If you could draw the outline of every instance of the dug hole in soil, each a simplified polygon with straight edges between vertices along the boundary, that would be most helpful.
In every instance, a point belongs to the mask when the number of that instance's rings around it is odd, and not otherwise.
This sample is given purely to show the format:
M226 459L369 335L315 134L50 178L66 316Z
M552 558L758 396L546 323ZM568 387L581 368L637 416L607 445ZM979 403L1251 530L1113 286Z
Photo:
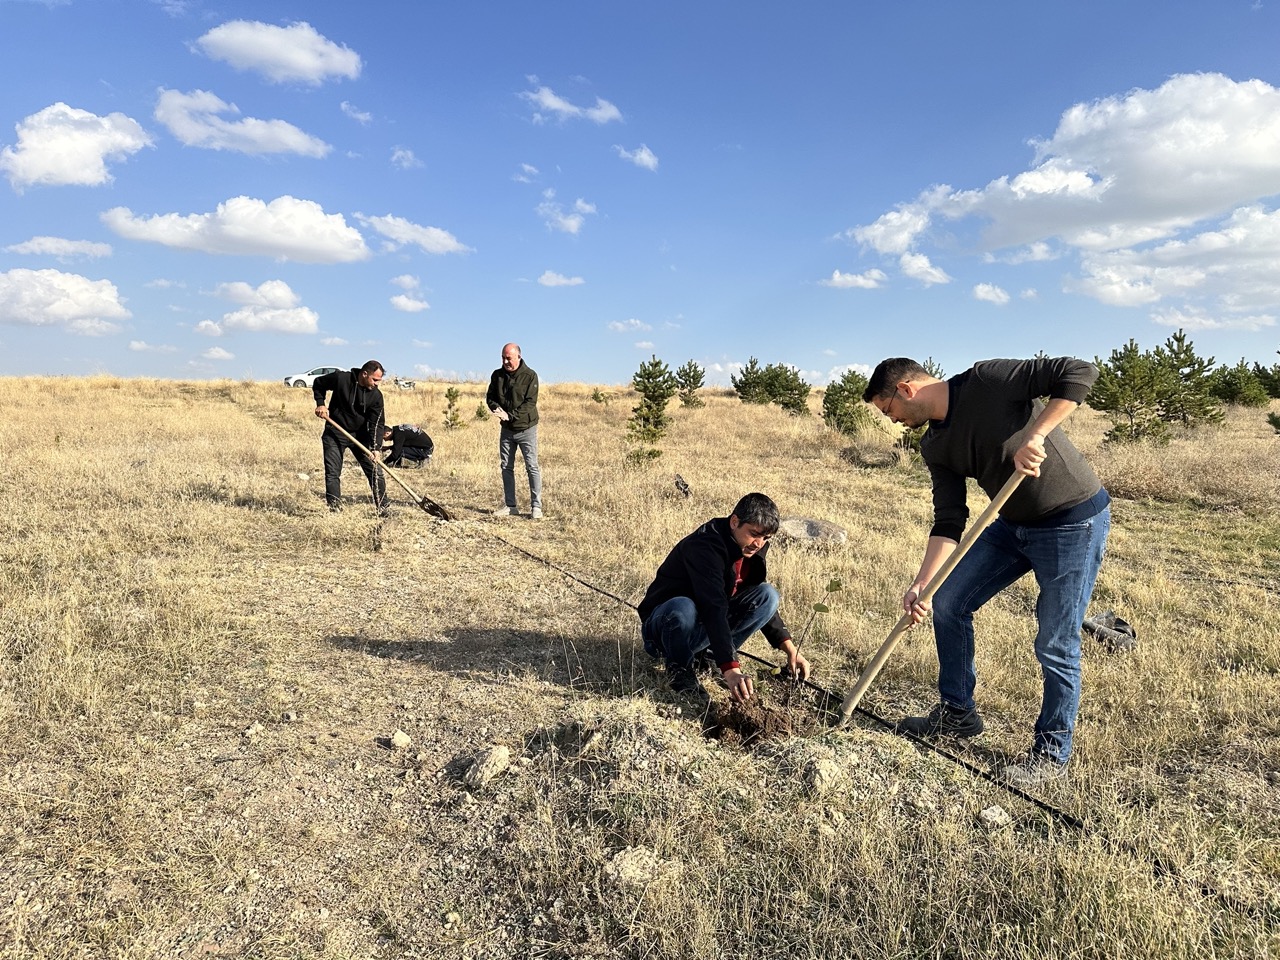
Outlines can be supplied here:
M760 677L756 687L756 695L744 703L725 698L713 698L704 721L703 734L727 745L751 748L770 741L813 735L823 727L823 719L812 695L788 679L777 677Z

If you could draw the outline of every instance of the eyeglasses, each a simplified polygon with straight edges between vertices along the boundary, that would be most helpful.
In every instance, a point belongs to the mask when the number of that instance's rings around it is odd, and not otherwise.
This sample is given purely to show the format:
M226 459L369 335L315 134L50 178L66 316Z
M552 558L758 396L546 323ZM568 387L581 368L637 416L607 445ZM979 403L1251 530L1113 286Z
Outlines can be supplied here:
M894 401L898 395L898 390L895 388L894 392L887 400L881 411L888 417L892 418L891 408Z

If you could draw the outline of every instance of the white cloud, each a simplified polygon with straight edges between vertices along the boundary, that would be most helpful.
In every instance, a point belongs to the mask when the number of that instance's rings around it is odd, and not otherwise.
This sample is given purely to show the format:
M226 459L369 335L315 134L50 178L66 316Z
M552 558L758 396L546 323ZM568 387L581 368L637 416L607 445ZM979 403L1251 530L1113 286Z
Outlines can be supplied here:
M1018 294L1019 298L1025 300L1036 300L1039 296L1038 291L1034 288L1026 288Z
M227 360L234 359L234 354L220 347L212 347L201 353L201 357L205 359L222 361Z
M423 162L416 157L412 150L399 146L392 148L391 159L392 165L402 169L406 169L419 168L424 166Z
M221 326L217 322L205 319L201 321L193 328L194 332L202 336L219 337L223 335L223 331Z
M642 349L653 349L654 345L653 341L642 340L644 341L638 341L633 345L637 348Z
M1275 326L1276 320L1272 315L1257 315L1220 318L1214 318L1195 308L1174 309L1152 313L1151 319L1156 324L1185 330L1189 332L1209 330L1236 330L1255 332Z
M657 171L659 164L659 159L645 144L633 151L629 151L619 145L613 146L621 158L634 164L639 167L652 171Z
M406 291L410 291L417 290L420 286L420 281L418 277L408 274L404 274L391 278L390 283Z
M584 284L585 280L581 277L570 277L548 270L539 277L537 282L542 285L550 287L567 286L575 286Z
M235 20L215 27L196 41L195 46L209 58L227 63L237 70L258 72L269 80L279 83L296 82L316 86L331 78L354 79L360 75L362 64L358 54L325 38L305 22L296 22L286 28L255 21Z
M127 318L132 315L122 304L116 286L107 280L91 280L83 276L50 269L34 270L19 268L0 274L0 323L30 326L57 326L76 334L101 335L118 332L121 326L113 321Z
M4 247L5 252L28 255L39 255L52 256L62 262L80 258L93 259L110 256L113 251L109 244L97 242L72 240L47 236L36 236L29 240Z
M533 183L539 175L539 170L535 167L526 163L522 163L519 171L513 175L512 179L518 182L527 183Z
M433 346L432 342L424 341L416 339L411 340L411 345L418 348L430 348Z
M215 288L214 295L241 305L279 309L293 308L301 301L298 296L284 281L272 280L263 283L256 288L247 283L239 281L220 284Z
M300 298L284 281L271 280L254 287L247 283L239 281L221 284L214 290L214 295L240 305L240 309L225 314L220 323L204 321L196 327L197 331L208 335L220 335L227 330L242 330L252 332L276 332L300 334L311 334L317 332L318 316L314 311L300 305Z
M608 328L612 331L621 333L641 331L647 332L652 330L652 326L635 318L630 318L625 321L613 321L608 324Z
M413 313L421 312L429 309L430 305L427 301L409 296L405 294L398 294L390 298L390 302L395 309L402 312Z
M119 112L104 117L58 102L24 119L16 125L18 140L16 147L6 146L0 153L0 167L16 191L30 185L100 185L113 180L107 168L107 161L121 161L153 143L151 137L136 121Z
M544 192L544 201L537 207L537 211L549 228L574 235L578 234L585 222L586 215L596 214L596 206L580 198L576 200L571 211L566 211L563 205L554 199L555 191L549 189Z
M325 346L344 346L348 345L348 341L340 337L326 337L321 339L320 343Z
M215 150L228 150L252 155L289 153L318 158L326 156L332 149L330 145L283 120L264 120L249 118L231 121L223 119L220 114L239 115L239 109L207 91L197 90L187 93L161 88L154 116L184 145Z
M837 269L833 271L831 278L819 281L820 285L841 289L876 289L883 285L887 278L883 271L876 268L872 268L860 274L852 274L844 273Z
M1213 322L1247 325L1280 309L1280 280L1274 267L1279 252L1274 198L1280 195L1280 90L1261 80L1237 81L1218 73L1176 75L1155 89L1137 89L1067 108L1050 137L1032 141L1033 157L1030 167L1001 176L974 190L937 186L847 235L884 255L926 255L934 224L946 219L949 254L967 243L976 252L1014 265L1070 257L1077 259L1079 272L1066 278L1063 289L1120 307L1166 303L1163 315L1214 300ZM919 274L925 262L911 263Z
M903 253L900 258L899 262L903 273L908 277L919 281L927 286L951 282L951 277L946 272L932 264L926 255L915 253Z
M387 239L385 245L388 250L395 250L406 244L412 244L429 254L467 253L473 251L447 231L436 227L425 227L395 216L369 217L356 213L355 218L367 227L374 230Z
M978 283L973 288L973 295L975 299L1001 306L1006 305L1010 300L1009 294L997 285L986 283Z
M177 351L177 347L163 344L157 345L149 344L145 341L139 340L131 340L128 346L129 350L135 352L169 353L173 353Z
M557 95L549 87L539 86L536 90L523 92L519 96L534 106L534 123L544 123L549 116L561 121L584 118L598 124L621 120L622 116L617 107L597 96L595 106L588 108L580 107Z
M344 100L340 105L341 112L348 117L366 125L372 121L372 116L369 112L361 111L349 102Z
M347 224L341 214L326 215L318 203L282 195L269 203L258 199L241 196L220 203L214 213L186 215L168 214L144 218L135 217L127 208L117 207L102 213L101 220L117 234L128 239L155 242L165 246L217 254L256 255L307 263L343 263L367 259L371 255L359 232Z

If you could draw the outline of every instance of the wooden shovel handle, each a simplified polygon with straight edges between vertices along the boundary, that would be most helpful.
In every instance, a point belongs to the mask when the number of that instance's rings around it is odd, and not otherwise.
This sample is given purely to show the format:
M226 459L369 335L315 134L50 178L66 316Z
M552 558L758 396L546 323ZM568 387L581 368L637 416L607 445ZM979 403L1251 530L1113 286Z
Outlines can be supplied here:
M919 597L920 602L929 602L942 584L981 534L992 521L1023 479L1024 475L1015 471L966 533L959 544L932 578ZM895 648L900 639L912 625L911 613L904 613L889 635L877 651L843 702L840 713L839 725L845 724Z
M353 445L370 458L371 462L387 476L400 485L418 505L431 514L445 520L451 519L451 515L443 507L426 497L418 495L415 491L396 474L387 469L383 463L366 447L348 431L335 421L329 418L325 418L326 423L332 426L350 441Z

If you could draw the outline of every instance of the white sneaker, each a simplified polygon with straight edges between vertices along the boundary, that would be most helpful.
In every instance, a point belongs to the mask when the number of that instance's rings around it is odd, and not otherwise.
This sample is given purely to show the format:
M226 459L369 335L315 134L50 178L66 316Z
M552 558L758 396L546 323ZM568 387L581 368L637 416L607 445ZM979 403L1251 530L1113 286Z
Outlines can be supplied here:
M517 514L515 508L503 506L493 510L491 515L496 517L505 516L513 516Z
M541 507L533 507L531 510L531 519L535 520L539 520L543 518L543 513Z

